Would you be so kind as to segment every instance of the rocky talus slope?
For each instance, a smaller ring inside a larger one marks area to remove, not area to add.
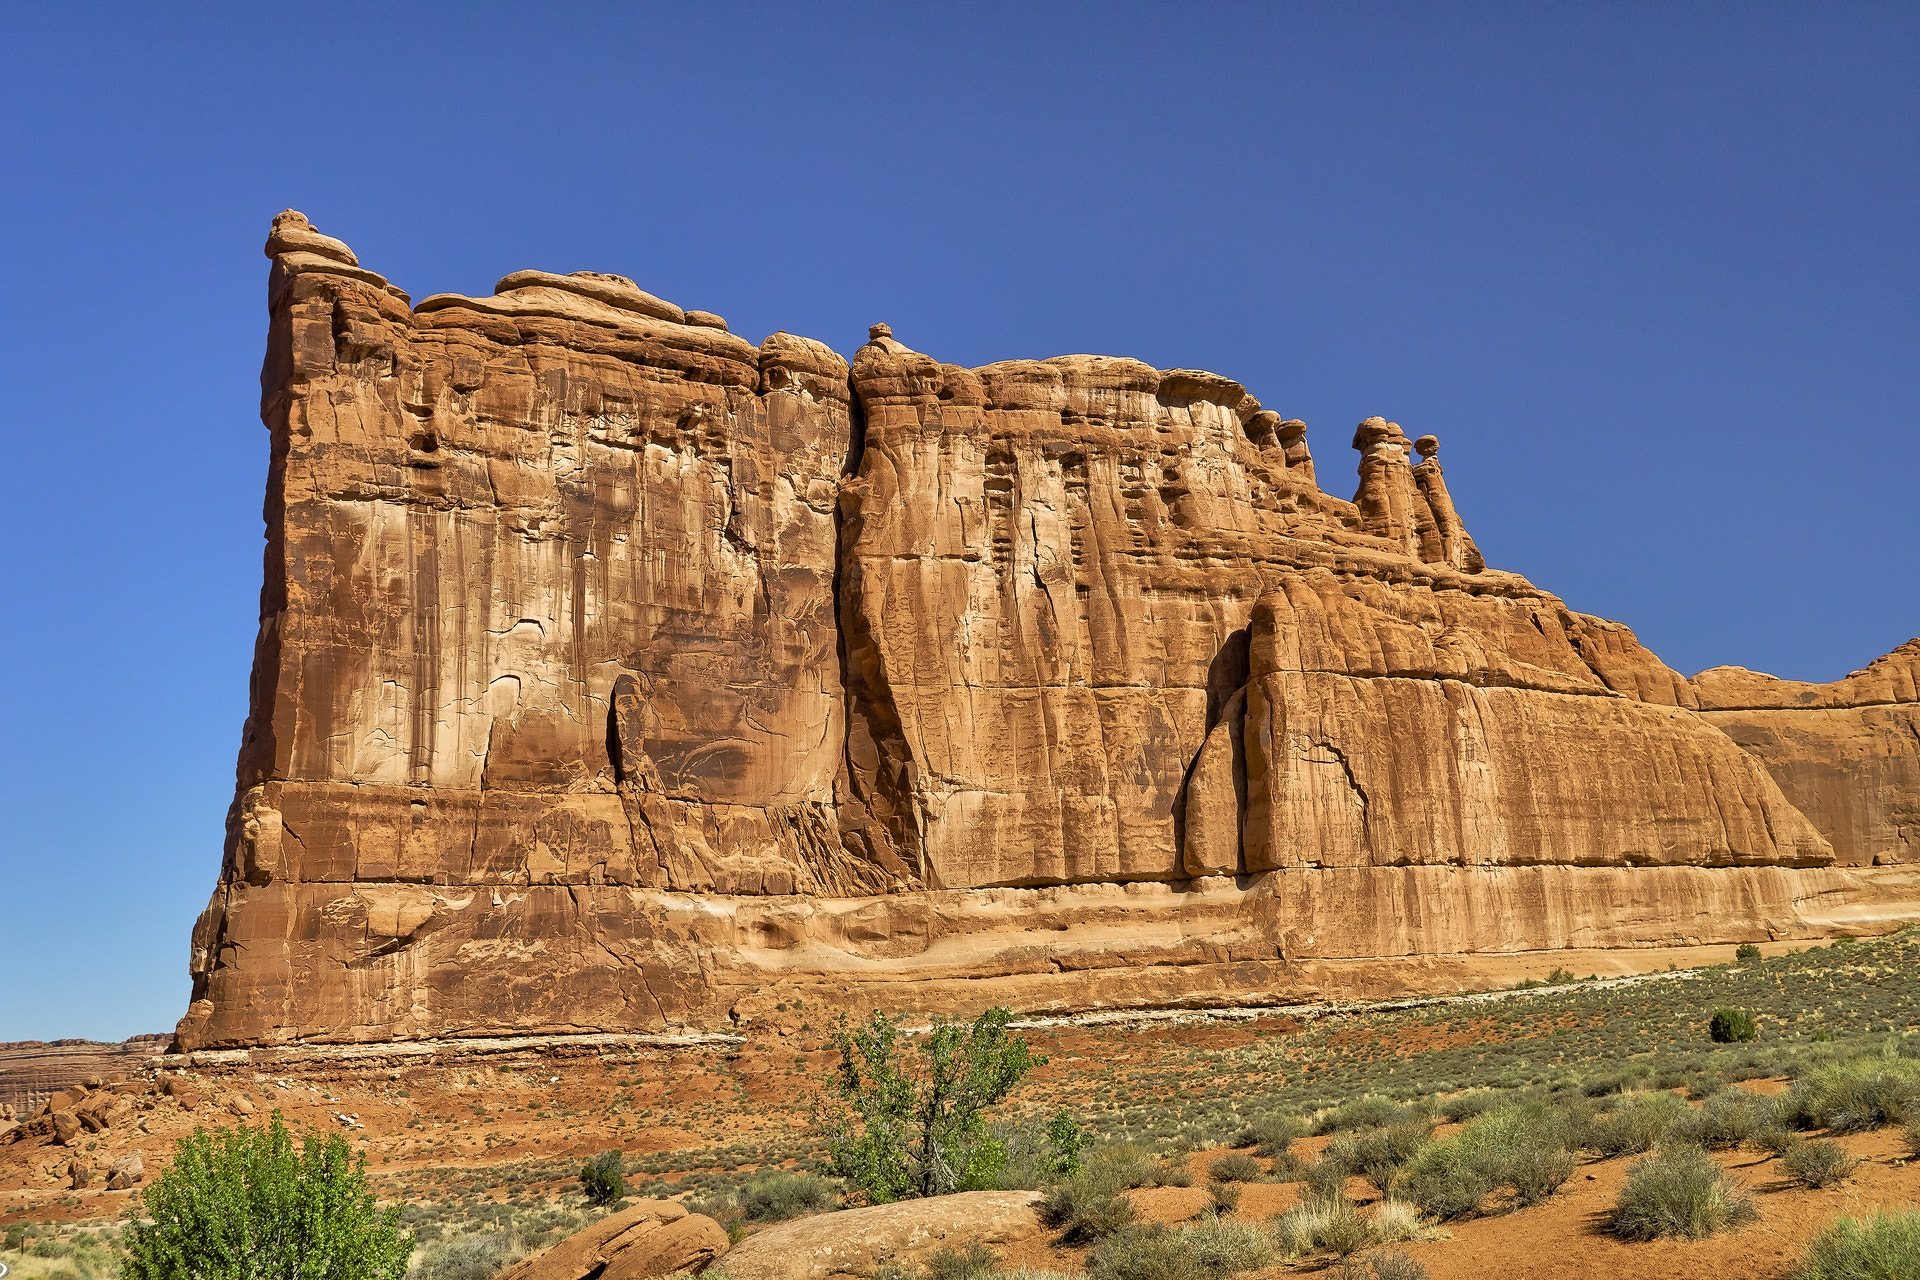
[[[823,343],[779,332],[756,345],[617,276],[516,271],[489,296],[410,299],[291,211],[275,219],[262,413],[272,439],[261,629],[222,874],[193,940],[194,995],[181,1047],[726,1026],[794,1001],[962,1013],[995,1002],[1036,1009],[1288,999],[1457,984],[1477,957],[1532,950],[1680,945],[1881,926],[1920,915],[1914,802],[1920,757],[1913,645],[1834,686],[1798,686],[1724,669],[1684,680],[1616,624],[1577,613],[1520,577],[1487,567],[1448,491],[1435,440],[1370,417],[1355,432],[1360,478],[1352,501],[1323,492],[1305,431],[1220,375],[1089,355],[961,368],[910,349],[879,324],[849,364]]]

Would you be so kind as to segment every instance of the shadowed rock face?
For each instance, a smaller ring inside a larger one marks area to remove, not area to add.
[[[914,1003],[951,982],[954,1011],[983,997],[1051,1007],[1313,993],[1316,960],[1732,938],[1809,929],[1849,902],[1862,922],[1898,918],[1914,894],[1896,876],[1810,871],[1900,828],[1920,745],[1844,706],[1845,731],[1730,720],[1727,677],[1679,678],[1617,625],[1577,614],[1517,576],[1486,569],[1439,472],[1438,442],[1376,417],[1359,424],[1360,486],[1351,503],[1320,490],[1305,433],[1224,377],[1089,355],[960,369],[911,350],[878,325],[850,366],[820,342],[779,333],[757,346],[614,275],[514,272],[487,298],[407,298],[291,211],[275,220],[263,417],[273,436],[261,633],[221,883],[194,936],[195,1001],[179,1032],[183,1046],[725,1025],[778,983],[839,1004]],[[1834,771],[1871,756],[1880,799],[1856,800]],[[1631,868],[1681,876],[1649,902]]]

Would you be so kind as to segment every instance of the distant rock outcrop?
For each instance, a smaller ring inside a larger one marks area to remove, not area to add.
[[[1487,568],[1440,473],[1437,441],[1375,416],[1360,422],[1355,500],[1322,491],[1305,432],[1223,376],[1087,355],[959,368],[913,350],[877,324],[850,364],[821,343],[780,332],[757,345],[616,275],[516,271],[489,296],[409,299],[291,211],[274,220],[263,416],[272,436],[262,620],[225,866],[194,940],[195,993],[181,1047],[728,1025],[784,1000],[962,1011],[1284,999],[1383,983],[1382,960],[1406,987],[1458,981],[1458,958],[1513,951],[1663,945],[1879,926],[1920,912],[1912,875],[1862,868],[1912,834],[1912,674],[1891,703],[1848,702],[1834,721],[1758,719],[1719,673],[1683,680],[1616,624],[1579,614],[1518,576]]]

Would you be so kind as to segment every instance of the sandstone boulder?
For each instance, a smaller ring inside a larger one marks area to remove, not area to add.
[[[711,1218],[691,1213],[675,1201],[643,1200],[614,1213],[541,1254],[518,1263],[501,1274],[499,1280],[639,1280],[695,1273],[728,1251],[727,1231]]]
[[[109,1169],[106,1185],[108,1190],[124,1190],[130,1188],[143,1179],[144,1175],[143,1153],[137,1150],[113,1162]]]
[[[51,1119],[54,1140],[58,1145],[71,1146],[83,1132],[83,1127],[78,1117],[70,1109],[52,1112]]]
[[[1002,1248],[1043,1234],[1037,1210],[1039,1197],[1028,1191],[981,1191],[846,1210],[779,1223],[744,1239],[728,1256],[724,1269],[730,1280],[850,1280],[872,1276],[888,1264],[917,1268],[942,1248],[959,1250],[975,1240],[992,1248]]]

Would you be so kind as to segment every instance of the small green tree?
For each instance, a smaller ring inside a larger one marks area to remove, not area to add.
[[[1739,944],[1736,950],[1735,957],[1737,962],[1744,963],[1756,962],[1762,959],[1762,953],[1757,945],[1750,942]]]
[[[378,1210],[365,1181],[365,1153],[354,1154],[339,1135],[305,1135],[298,1150],[277,1111],[266,1128],[197,1129],[177,1146],[171,1163],[146,1190],[127,1238],[123,1277],[136,1280],[402,1280],[414,1242],[397,1229],[398,1209]]]
[[[582,1167],[578,1178],[590,1202],[596,1205],[614,1205],[624,1198],[626,1191],[623,1154],[616,1150],[608,1150],[588,1160]]]
[[[1747,1011],[1735,1008],[1719,1008],[1714,1011],[1710,1020],[1709,1031],[1711,1040],[1716,1043],[1735,1043],[1753,1041],[1758,1035],[1757,1023],[1753,1015]]]
[[[1011,1012],[995,1007],[967,1025],[940,1018],[908,1053],[898,1022],[876,1011],[865,1024],[852,1024],[842,1016],[831,1033],[841,1058],[833,1089],[846,1110],[831,1127],[831,1171],[859,1185],[872,1203],[990,1187],[1007,1157],[1004,1145],[991,1136],[982,1112],[1005,1097],[1031,1069],[1047,1059],[1032,1054],[1025,1040],[1008,1034]]]

